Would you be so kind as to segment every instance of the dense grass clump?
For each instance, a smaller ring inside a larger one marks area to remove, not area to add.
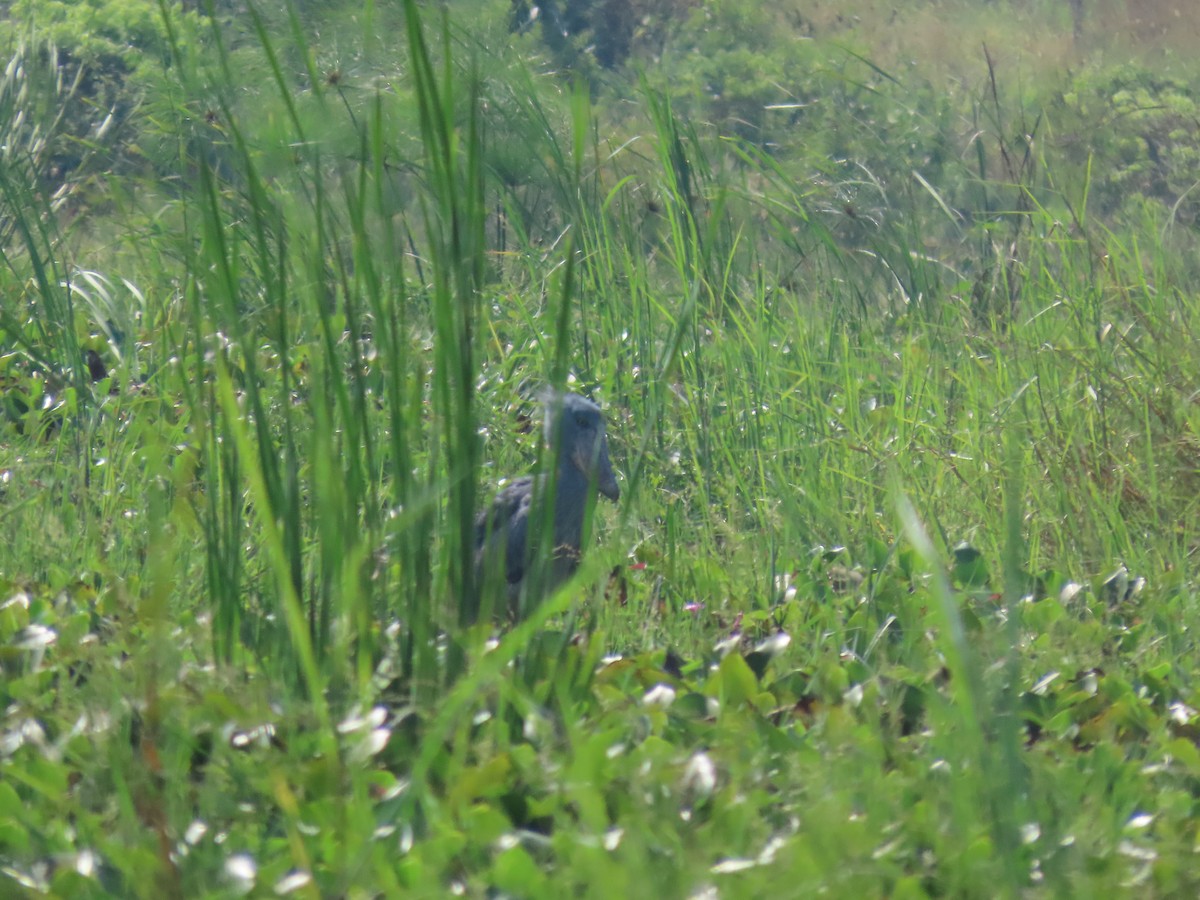
[[[0,894],[70,896],[768,896],[941,896],[1194,893],[1198,718],[1196,565],[1200,443],[1193,70],[1145,61],[1174,45],[1147,25],[1128,54],[1100,38],[1112,8],[1027,3],[1019,18],[964,0],[934,26],[923,4],[894,10],[884,29],[879,4],[789,5],[605,3],[642,24],[611,34],[582,12],[580,32],[548,36],[521,4],[206,5],[105,1],[115,30],[89,31],[53,2],[14,3],[0,117],[0,641]],[[541,386],[578,391],[602,402],[622,499],[590,510],[578,573],[510,629],[474,615],[476,515],[501,478],[550,464],[535,418]],[[922,65],[903,55],[903,34],[940,48]]]

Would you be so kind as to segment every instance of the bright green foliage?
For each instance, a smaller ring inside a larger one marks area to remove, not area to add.
[[[255,7],[219,22],[201,53],[185,28],[142,60],[140,114],[128,120],[127,166],[104,167],[98,135],[88,146],[100,193],[59,187],[47,165],[47,121],[71,103],[50,50],[22,49],[0,85],[8,160],[0,184],[0,892],[90,896],[774,896],[1088,896],[1196,894],[1197,499],[1200,495],[1200,308],[1187,188],[1187,77],[1102,68],[1020,84],[988,50],[970,84],[873,60],[870,28],[791,21],[786,9],[715,2],[645,25],[662,67],[572,84],[501,27],[507,4],[486,2],[454,20],[414,5]],[[544,465],[528,387],[568,382],[603,402],[623,498],[599,509],[577,579],[508,633],[462,627],[459,600],[471,592],[473,516],[499,480]],[[1131,155],[1115,190],[1096,162],[1145,136],[1182,134],[1164,190]],[[1056,142],[1104,97],[1126,110],[1092,157]]]
[[[1197,888],[1186,867],[1148,866],[1146,853],[1190,853],[1193,781],[1200,769],[1194,748],[1195,702],[1151,622],[1127,627],[1101,597],[1037,590],[1023,615],[1020,683],[1011,695],[1021,731],[1007,732],[1002,717],[979,720],[980,759],[962,752],[974,742],[954,698],[955,680],[939,663],[941,622],[931,590],[908,579],[896,561],[869,573],[859,592],[836,580],[837,564],[821,560],[793,580],[797,598],[778,610],[790,642],[770,624],[752,625],[720,648],[669,665],[660,650],[599,662],[593,649],[602,632],[557,654],[516,693],[503,680],[476,682],[467,716],[445,737],[414,711],[387,710],[387,693],[340,721],[332,756],[303,704],[267,702],[275,690],[256,677],[250,690],[185,662],[199,652],[186,628],[170,642],[154,641],[117,594],[76,583],[57,595],[12,591],[0,614],[0,644],[8,676],[0,700],[24,713],[6,723],[4,804],[0,813],[0,850],[12,861],[56,854],[53,871],[18,863],[6,873],[30,886],[82,884],[118,897],[168,890],[194,895],[239,880],[268,889],[300,869],[323,896],[336,891],[407,890],[433,895],[457,882],[476,894],[497,888],[534,896],[606,896],[614,884],[683,896],[711,883],[756,896],[783,878],[800,892],[889,893],[914,878],[930,893],[983,896],[1003,885],[1087,894],[1123,879],[1149,877],[1174,892]],[[975,653],[984,661],[1006,657],[996,600],[984,592],[958,595]],[[424,786],[409,780],[420,739],[437,741]],[[169,865],[158,851],[163,836],[184,848]],[[1004,690],[994,667],[983,684],[988,693]],[[1016,752],[1019,770],[1005,774],[1004,750]],[[122,667],[154,676],[127,685]],[[255,861],[248,876],[236,861],[240,853]],[[1120,633],[1119,658],[1103,646]]]
[[[171,38],[163,18],[164,10],[172,17],[176,47],[189,49],[195,41],[200,19],[193,13],[185,14],[177,1],[163,5],[156,0],[15,0],[0,24],[0,53],[13,60],[5,77],[48,68],[55,72],[52,80],[32,82],[33,89],[20,97],[23,105],[33,108],[45,105],[48,92],[60,104],[36,118],[44,133],[39,136],[46,145],[38,175],[47,181],[51,189],[83,193],[88,178],[105,171],[125,171],[142,163],[136,131],[146,126],[137,116],[148,90],[163,88],[157,80],[170,60]]]
[[[90,67],[123,67],[131,71],[145,54],[163,62],[169,58],[169,46],[158,0],[25,0],[13,0],[5,20],[3,36],[9,40],[30,36],[39,40],[48,40],[69,53],[78,62]],[[183,8],[179,2],[168,2],[165,7],[176,18]]]
[[[1091,192],[1091,210],[1105,217],[1128,209],[1140,199],[1151,199],[1171,206],[1173,221],[1189,228],[1197,223],[1196,205],[1187,201],[1188,194],[1200,179],[1200,94],[1192,82],[1165,76],[1148,67],[1131,66],[1082,73],[1063,93],[1054,111],[1061,139],[1075,161],[1089,161],[1094,172],[1102,174]]]

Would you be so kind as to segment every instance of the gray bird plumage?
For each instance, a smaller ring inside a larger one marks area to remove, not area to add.
[[[476,521],[476,580],[480,591],[504,585],[505,609],[496,608],[497,615],[518,619],[541,598],[569,578],[577,568],[580,556],[585,513],[596,491],[615,502],[619,497],[619,489],[609,457],[603,413],[595,403],[579,395],[548,392],[543,398],[545,406],[544,431],[547,447],[557,463],[553,482],[547,473],[519,478],[503,488]],[[547,511],[543,504],[553,492],[552,546],[545,555],[546,565],[542,571],[530,571],[531,563],[538,558],[536,543],[540,540]]]

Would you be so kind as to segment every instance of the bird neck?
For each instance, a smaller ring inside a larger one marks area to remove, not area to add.
[[[584,515],[588,500],[592,492],[589,480],[578,468],[566,461],[558,468],[555,495],[555,520],[558,528],[569,532],[573,535],[581,532]]]

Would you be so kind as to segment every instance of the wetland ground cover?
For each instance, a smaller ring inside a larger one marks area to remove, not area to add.
[[[1073,22],[1070,5],[1046,2],[918,4],[601,3],[528,8],[501,2],[214,4],[13,2],[0,112],[0,896],[809,896],[1184,895],[1196,892],[1200,776],[1196,562],[1200,468],[1197,77],[1186,28],[1112,2]],[[469,592],[474,516],[498,480],[538,465],[534,389],[567,384],[603,403],[622,500],[597,509],[592,546],[574,582],[513,630],[462,629],[455,600]],[[542,27],[550,13],[580,16],[564,40]]]

